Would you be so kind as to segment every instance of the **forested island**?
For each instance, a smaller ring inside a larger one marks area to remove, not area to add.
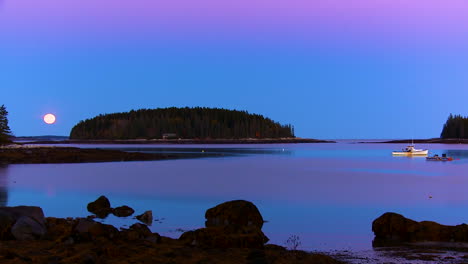
[[[283,125],[261,115],[251,114],[246,111],[229,110],[217,108],[191,107],[180,108],[172,107],[170,108],[143,109],[126,112],[101,115],[80,122],[72,128],[69,139],[116,140],[141,139],[238,139],[254,138],[258,139],[295,138],[293,125]]]

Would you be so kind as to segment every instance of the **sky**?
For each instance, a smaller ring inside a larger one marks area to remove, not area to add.
[[[67,135],[77,122],[100,114],[129,111],[133,109],[196,106],[235,109],[263,115],[283,124],[293,124],[298,137],[327,139],[420,138],[438,137],[449,113],[467,115],[468,81],[468,2],[463,0],[186,0],[0,0],[0,103],[7,107],[11,129],[16,136]],[[41,119],[48,112],[58,116],[55,124],[47,125]]]

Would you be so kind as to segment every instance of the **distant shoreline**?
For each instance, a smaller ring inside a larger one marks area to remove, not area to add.
[[[361,143],[402,143],[409,144],[413,143],[424,144],[468,144],[468,139],[462,139],[454,138],[446,139],[436,138],[433,138],[429,139],[401,139],[397,140],[381,141],[365,142],[367,141],[358,142]]]
[[[98,140],[72,140],[74,139],[66,140],[40,140],[36,141],[20,142],[23,144],[261,144],[298,143],[336,143],[335,141],[301,138],[285,138],[273,139],[275,138],[259,139],[250,138],[248,139],[148,139],[114,140],[108,140],[104,139]]]
[[[132,161],[142,161],[159,160],[176,159],[181,156],[151,153],[133,152],[127,152],[118,150],[102,149],[94,149],[59,146],[61,147],[40,146],[46,144],[142,144],[258,144],[281,143],[335,143],[332,141],[328,141],[311,139],[293,138],[286,138],[284,139],[243,139],[229,140],[225,139],[213,140],[162,139],[154,140],[42,140],[27,142],[17,142],[14,144],[0,147],[0,164],[26,164],[49,163],[78,163],[101,162]],[[210,155],[214,157],[218,155]]]
[[[38,146],[16,145],[8,145],[0,148],[0,164],[36,164],[59,163],[84,163],[107,162],[134,161],[148,161],[174,159],[178,157],[177,156],[152,153],[130,152],[126,152],[117,150],[101,149],[89,149],[69,147],[48,147]]]

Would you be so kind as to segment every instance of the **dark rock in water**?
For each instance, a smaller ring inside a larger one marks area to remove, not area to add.
[[[93,213],[95,214],[97,218],[105,219],[112,211],[113,210],[102,209],[104,210],[99,210]]]
[[[257,207],[252,203],[247,201],[241,200],[234,200],[236,201],[231,201],[220,204],[206,211],[205,216],[206,220],[205,225],[206,227],[229,226],[253,226],[261,229],[263,225],[264,221]]]
[[[423,221],[419,222],[406,218],[400,214],[392,213],[386,213],[372,222],[372,229],[375,235],[373,243],[373,247],[388,246],[392,246],[411,243],[426,242],[468,242],[468,225],[464,224],[453,226],[442,225],[431,221]]]
[[[184,232],[179,239],[190,245],[214,248],[262,248],[265,243],[269,240],[261,230],[264,221],[257,207],[251,202],[240,200],[236,200],[223,203],[207,210],[205,214],[206,220],[205,224],[207,228],[203,228],[193,231]]]
[[[378,244],[386,242],[389,243],[409,242],[411,239],[411,233],[415,231],[418,224],[418,222],[406,218],[399,214],[393,213],[386,213],[381,216],[373,221],[372,226],[372,231],[374,232],[375,238],[373,244]]]
[[[112,211],[108,198],[104,196],[100,196],[96,201],[92,202],[87,205],[87,210],[92,213],[96,215],[100,218],[104,218],[108,216]]]
[[[134,212],[134,210],[130,207],[125,205],[123,206],[117,207],[112,210],[112,212],[115,216],[120,217],[126,217],[131,216]]]
[[[136,220],[137,219],[144,223],[148,225],[151,225],[153,220],[152,212],[150,209],[149,211],[145,211],[143,214],[136,216]]]
[[[97,210],[106,209],[111,209],[111,207],[110,202],[106,196],[101,196],[93,202],[91,202],[87,205],[87,209],[89,212],[93,212]]]
[[[11,230],[12,235],[18,240],[30,240],[39,239],[43,237],[46,233],[46,228],[44,224],[40,223],[33,218],[28,216],[21,216],[15,223],[12,227]]]

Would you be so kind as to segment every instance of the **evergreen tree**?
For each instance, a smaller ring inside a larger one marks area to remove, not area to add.
[[[460,115],[454,115],[450,114],[446,122],[443,127],[440,138],[450,138],[467,139],[468,137],[468,117],[463,117]]]
[[[8,111],[7,111],[5,106],[3,105],[1,106],[0,107],[0,145],[3,144],[10,143],[10,137],[12,136],[11,131],[8,124],[8,120],[7,115],[8,117]]]

